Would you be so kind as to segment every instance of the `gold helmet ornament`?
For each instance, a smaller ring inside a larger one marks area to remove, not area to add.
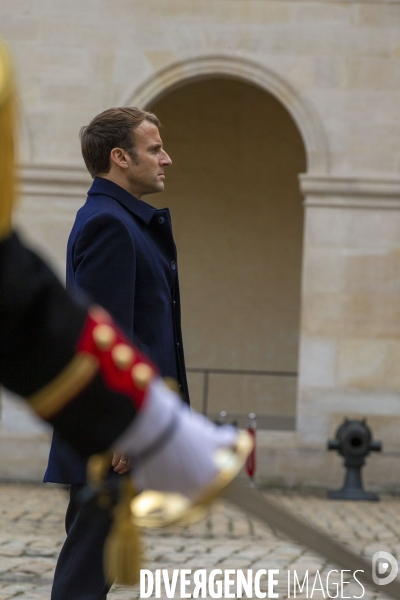
[[[14,168],[14,134],[15,106],[14,81],[11,57],[7,47],[0,40],[0,239],[6,237],[11,231],[11,220],[12,208],[15,197]]]

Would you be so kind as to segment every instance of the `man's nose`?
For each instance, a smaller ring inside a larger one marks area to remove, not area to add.
[[[161,164],[165,166],[169,166],[172,165],[172,161],[168,154],[164,151],[163,150],[163,154],[161,158]]]

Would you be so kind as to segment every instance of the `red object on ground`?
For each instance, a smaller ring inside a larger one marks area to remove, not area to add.
[[[248,433],[252,436],[253,440],[253,448],[250,454],[247,459],[246,464],[246,471],[249,477],[253,480],[256,468],[256,428],[249,426],[247,429]]]

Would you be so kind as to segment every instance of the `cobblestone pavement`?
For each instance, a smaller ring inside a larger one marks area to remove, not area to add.
[[[287,599],[287,569],[295,570],[300,578],[308,569],[310,585],[309,595],[297,592],[297,598],[324,598],[323,592],[311,591],[317,569],[324,583],[329,570],[335,568],[319,557],[287,540],[228,505],[218,501],[205,521],[184,529],[147,533],[145,540],[147,561],[144,567],[148,569],[168,569],[171,576],[173,569],[206,569],[208,573],[213,569],[252,569],[254,574],[259,569],[280,569],[277,590],[280,598]],[[15,598],[29,600],[48,600],[57,555],[64,537],[63,524],[67,495],[63,490],[41,485],[0,484],[0,600]],[[384,497],[380,503],[359,503],[329,502],[321,495],[289,494],[269,492],[271,496],[291,510],[368,557],[378,550],[385,550],[400,557],[400,498]],[[109,595],[109,600],[131,600],[139,598],[139,589],[114,586]],[[361,586],[354,584],[345,586],[344,597],[362,597],[368,600],[386,599],[383,594],[378,596],[366,589],[363,597]],[[161,586],[161,597],[166,598],[164,586]],[[267,591],[266,584],[262,578],[261,589]],[[330,588],[331,597],[335,596],[335,588]],[[182,597],[177,587],[176,598]],[[317,583],[314,588],[322,587]]]

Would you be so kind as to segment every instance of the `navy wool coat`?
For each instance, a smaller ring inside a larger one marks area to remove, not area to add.
[[[78,212],[69,238],[67,252],[67,288],[74,293],[84,292],[109,311],[125,334],[140,347],[157,364],[163,377],[171,377],[177,380],[185,401],[189,402],[182,340],[176,248],[172,234],[170,214],[168,209],[158,210],[141,200],[137,199],[118,185],[103,178],[95,178],[85,204]],[[44,481],[70,484],[85,483],[86,463],[54,434]]]

